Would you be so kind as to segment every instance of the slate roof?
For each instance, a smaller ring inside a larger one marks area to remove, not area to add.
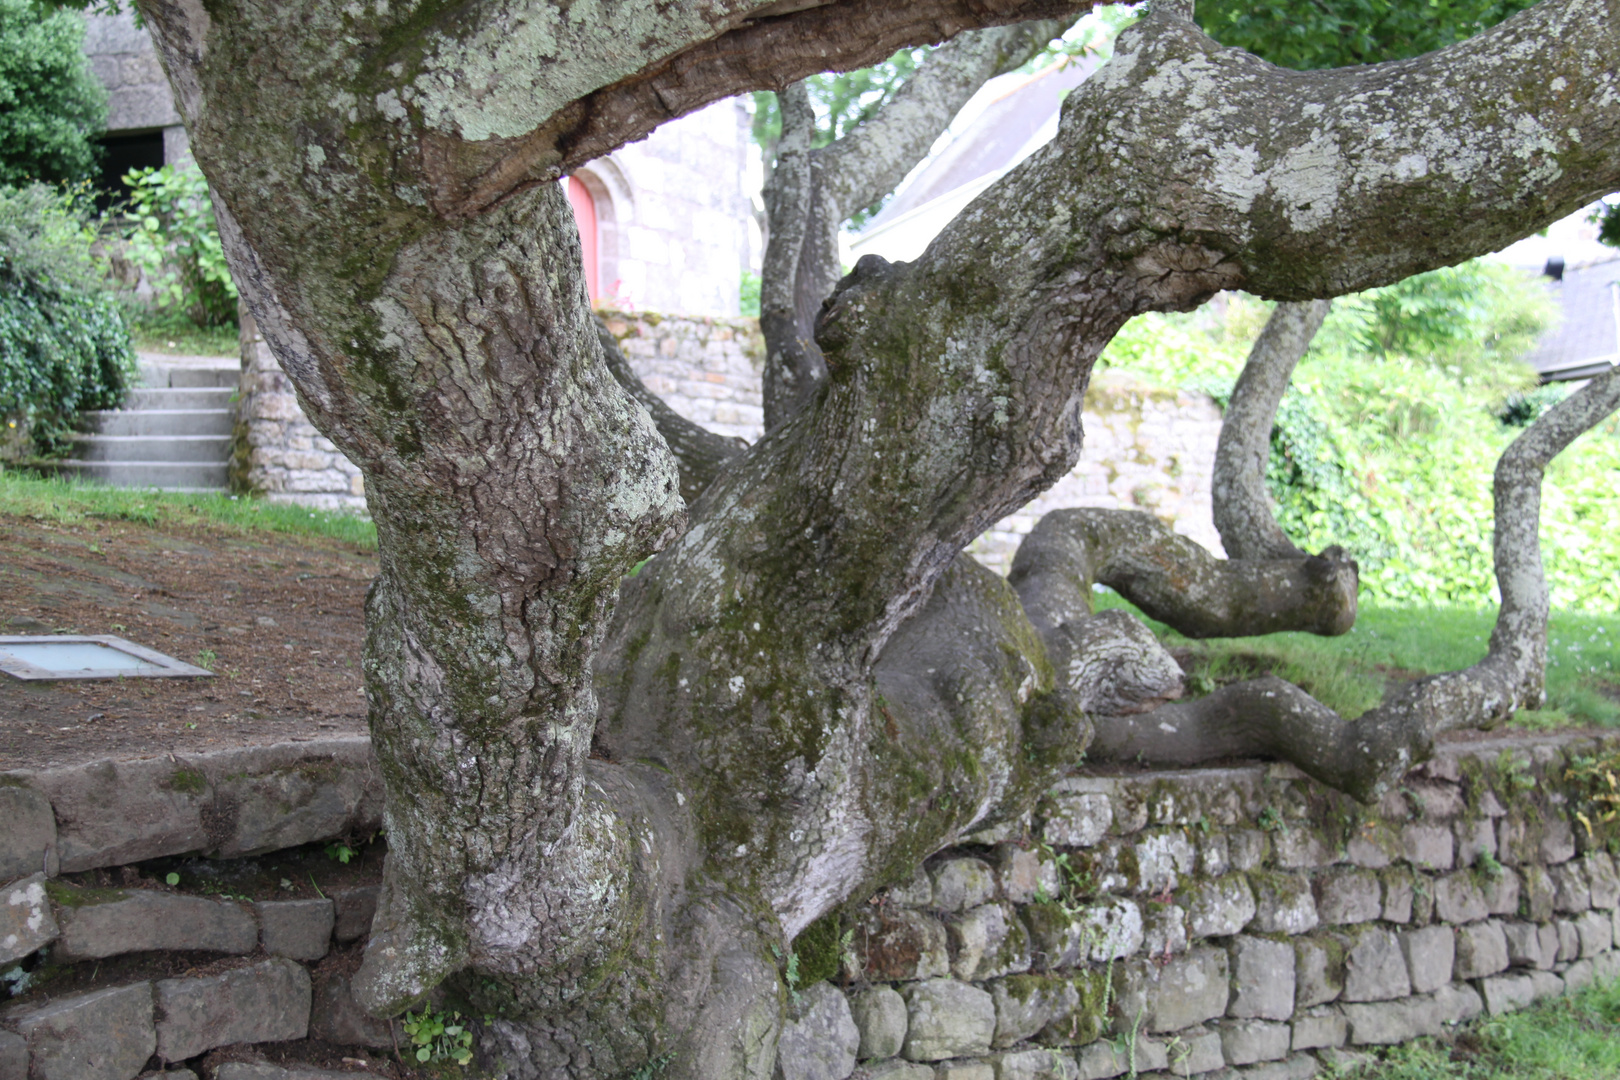
[[[1542,337],[1527,359],[1547,382],[1590,378],[1620,360],[1620,250],[1604,261],[1564,269],[1562,281],[1546,280],[1545,285],[1557,299],[1562,310],[1561,322]]]

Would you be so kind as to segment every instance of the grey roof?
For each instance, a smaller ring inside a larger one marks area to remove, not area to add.
[[[1620,250],[1609,260],[1565,269],[1561,282],[1548,279],[1545,283],[1562,308],[1562,322],[1541,338],[1527,359],[1547,381],[1589,378],[1620,359],[1620,313],[1612,283],[1620,283]]]
[[[1059,109],[1066,92],[1081,84],[1099,65],[1095,57],[1087,57],[1046,71],[987,106],[981,114],[913,175],[868,226],[874,228],[977,179],[1013,165],[1018,154]]]

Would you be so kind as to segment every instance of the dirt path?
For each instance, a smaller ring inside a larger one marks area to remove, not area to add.
[[[0,515],[0,634],[113,634],[216,672],[215,678],[24,682],[0,673],[0,770],[169,752],[177,754],[308,736],[365,732],[365,709],[360,672],[364,593],[376,569],[375,555],[335,541],[270,533],[245,534],[213,526],[150,526],[124,521],[87,521],[71,525]]]

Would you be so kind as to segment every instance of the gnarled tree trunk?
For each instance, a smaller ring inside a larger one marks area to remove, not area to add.
[[[775,956],[819,915],[864,897],[967,829],[1020,812],[1088,739],[1090,725],[1013,588],[958,557],[967,541],[1068,472],[1081,448],[1080,404],[1095,356],[1133,313],[1193,306],[1221,287],[1297,301],[1368,287],[1496,247],[1620,184],[1617,21],[1587,0],[1554,0],[1432,57],[1347,71],[1294,74],[1218,46],[1168,10],[1123,35],[1115,59],[1067,99],[1057,139],[971,205],[915,264],[863,259],[821,310],[814,333],[828,372],[813,401],[745,451],[669,439],[615,377],[588,309],[577,237],[556,177],[677,115],[743,89],[772,87],[984,26],[1075,15],[1087,5],[1054,0],[617,3],[606,9],[503,0],[441,6],[340,5],[327,0],[139,0],[213,192],[232,273],[312,420],[362,469],[381,544],[365,662],[372,731],[389,792],[385,895],[356,988],[367,1007],[385,1014],[445,980],[495,1019],[480,1038],[516,1077],[612,1077],[663,1062],[668,1077],[765,1077],[771,1067],[783,993]]]

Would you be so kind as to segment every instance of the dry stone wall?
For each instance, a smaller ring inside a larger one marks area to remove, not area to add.
[[[1539,737],[1452,744],[1375,807],[1363,807],[1278,764],[1123,774],[1079,771],[1054,785],[1027,816],[971,835],[926,860],[910,879],[825,918],[801,934],[785,966],[794,985],[778,1047],[777,1080],[1095,1080],[1130,1075],[1287,1080],[1355,1063],[1369,1051],[1620,977],[1619,826],[1606,820],[1620,738]],[[183,762],[162,758],[0,774],[0,869],[0,966],[59,979],[0,1008],[0,1080],[130,1080],[155,1067],[206,1080],[302,1080],[330,1075],[300,1064],[299,1054],[383,1054],[402,1033],[359,1012],[347,983],[376,909],[375,885],[331,889],[314,898],[259,900],[181,893],[130,867],[118,888],[67,875],[180,852],[263,853],[376,828],[379,785],[365,739],[349,738],[228,751]]]

